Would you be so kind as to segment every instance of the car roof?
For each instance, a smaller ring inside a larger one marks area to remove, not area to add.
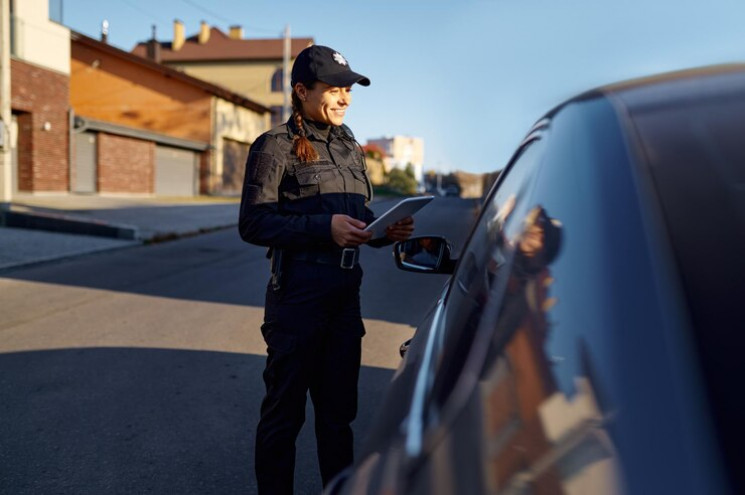
[[[630,110],[641,110],[654,106],[666,106],[697,99],[729,95],[735,92],[742,92],[745,87],[745,64],[724,64],[695,68],[665,73],[613,83],[598,87],[580,94],[562,103],[547,113],[544,118],[551,118],[564,107],[576,102],[605,97],[620,102]]]

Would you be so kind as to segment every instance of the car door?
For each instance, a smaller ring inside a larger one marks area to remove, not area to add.
[[[407,418],[403,426],[405,437],[403,446],[406,462],[397,461],[400,468],[396,490],[400,493],[478,493],[484,491],[485,482],[480,460],[483,456],[479,424],[470,419],[481,417],[468,399],[478,376],[478,370],[470,369],[469,364],[479,362],[472,354],[482,352],[486,347],[481,343],[491,330],[479,328],[484,313],[493,312],[505,295],[508,268],[515,254],[510,239],[522,229],[523,219],[529,212],[531,192],[542,160],[544,144],[542,138],[549,122],[543,121],[532,130],[501,175],[492,192],[484,203],[481,214],[463,250],[446,295],[441,301],[429,326],[418,331],[416,338],[423,349]]]

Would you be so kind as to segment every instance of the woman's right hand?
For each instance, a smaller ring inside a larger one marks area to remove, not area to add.
[[[341,247],[356,247],[370,240],[372,236],[372,232],[367,232],[363,230],[366,226],[365,222],[353,218],[347,215],[339,214],[334,214],[331,220],[331,233],[333,241]]]

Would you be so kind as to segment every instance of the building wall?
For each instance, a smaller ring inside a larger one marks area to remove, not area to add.
[[[206,62],[166,62],[167,66],[181,70],[190,75],[221,86],[248,97],[257,102],[269,107],[283,105],[283,92],[271,92],[271,79],[276,70],[282,67],[282,60],[270,61],[260,62],[234,61]]]
[[[68,75],[50,70],[13,58],[11,62],[11,106],[18,119],[18,186],[20,191],[65,191],[69,190],[68,143],[68,130],[69,126],[68,105],[70,91]]]
[[[214,167],[211,174],[213,178],[211,192],[239,193],[243,180],[245,157],[241,160],[232,160],[229,164],[224,163],[225,156],[232,154],[224,148],[233,144],[240,148],[247,148],[267,128],[269,115],[262,115],[224,100],[215,98],[215,128],[212,157],[214,162]]]
[[[385,169],[383,161],[375,158],[369,157],[365,157],[367,169],[367,173],[372,185],[378,186],[379,185],[383,185],[385,181]]]
[[[211,95],[186,83],[182,83],[153,70],[148,70],[127,61],[73,42],[72,51],[70,94],[70,104],[77,115],[165,134],[175,137],[206,142],[210,142],[212,135]]]
[[[97,157],[98,189],[99,193],[121,193],[154,194],[155,146],[153,142],[103,133],[99,133]]]
[[[202,152],[199,158],[199,190],[200,194],[209,194],[215,190],[212,168],[213,158],[214,153],[210,150]]]
[[[367,141],[367,145],[375,145],[381,148],[385,153],[390,166],[401,169],[405,169],[408,164],[411,164],[414,170],[414,174],[417,181],[421,183],[423,179],[424,149],[423,139],[419,138],[404,136],[394,136],[385,138],[371,139]]]
[[[13,48],[13,55],[30,63],[68,75],[70,71],[70,29],[49,20],[49,0],[16,0],[13,5],[12,33],[13,37],[11,44]]]

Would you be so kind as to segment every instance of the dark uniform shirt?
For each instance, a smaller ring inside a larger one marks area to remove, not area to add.
[[[372,195],[363,155],[347,126],[332,126],[305,121],[306,135],[319,154],[319,160],[311,162],[302,162],[292,153],[293,139],[297,129],[291,120],[263,134],[251,146],[247,160],[239,222],[240,235],[246,242],[289,250],[340,250],[331,237],[331,217],[335,214],[344,214],[369,224],[376,218],[367,205]],[[373,246],[387,244],[385,239],[370,242]]]

